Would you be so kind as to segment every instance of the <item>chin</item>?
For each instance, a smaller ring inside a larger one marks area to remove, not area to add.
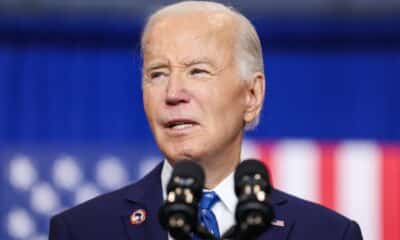
[[[175,162],[181,160],[189,160],[194,158],[192,154],[188,153],[176,153],[174,154],[168,154],[166,155],[168,159],[173,161]]]
[[[175,151],[168,152],[167,150],[165,153],[165,155],[169,160],[176,161],[187,159],[189,160],[193,159],[197,159],[201,158],[202,155],[199,150],[195,149],[191,149],[185,148],[182,146],[182,148],[178,149]]]

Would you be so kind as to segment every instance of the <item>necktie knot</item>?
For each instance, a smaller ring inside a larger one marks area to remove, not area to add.
[[[203,191],[203,194],[199,204],[199,208],[201,209],[205,209],[210,210],[213,206],[216,203],[220,200],[217,194],[213,191]]]

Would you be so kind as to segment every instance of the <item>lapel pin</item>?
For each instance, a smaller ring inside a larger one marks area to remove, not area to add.
[[[146,211],[143,209],[140,209],[136,210],[131,214],[130,219],[131,224],[136,225],[143,223],[146,219]]]
[[[282,220],[275,219],[271,221],[271,225],[279,227],[283,227],[285,226],[285,222]]]

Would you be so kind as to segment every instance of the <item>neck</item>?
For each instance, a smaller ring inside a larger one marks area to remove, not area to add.
[[[206,176],[205,181],[205,188],[210,189],[214,188],[223,180],[233,172],[234,172],[237,166],[240,162],[241,146],[241,139],[238,139],[235,143],[230,146],[219,152],[213,156],[208,156],[202,159],[199,159],[198,162],[203,168]]]
[[[242,141],[242,135],[240,134],[234,137],[231,142],[222,147],[218,148],[218,150],[210,153],[200,158],[194,158],[197,163],[201,165],[205,173],[205,189],[213,189],[228,176],[233,172],[234,172],[237,166],[240,162],[241,149]],[[174,164],[174,160],[167,159],[169,163],[173,166]]]
[[[225,164],[221,164],[220,166],[214,166],[218,164],[211,166],[208,165],[203,167],[205,172],[206,177],[205,182],[205,188],[208,189],[212,189],[214,188],[235,170],[236,167],[240,160],[238,157],[237,160],[230,162],[230,164],[229,165]]]

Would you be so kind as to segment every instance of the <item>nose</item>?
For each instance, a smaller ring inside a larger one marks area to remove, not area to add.
[[[190,101],[190,97],[187,91],[187,90],[184,78],[177,76],[179,74],[175,74],[175,76],[171,76],[168,82],[167,88],[166,91],[167,91],[166,96],[166,104],[171,106],[178,105],[183,103],[187,103]]]

